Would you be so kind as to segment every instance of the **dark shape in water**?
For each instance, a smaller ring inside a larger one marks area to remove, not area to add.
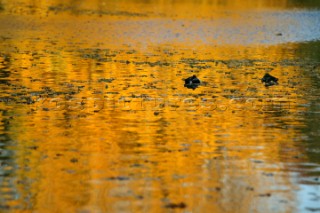
[[[186,87],[190,89],[196,89],[200,84],[200,80],[195,76],[197,75],[192,75],[194,76],[188,77],[189,78],[185,79],[185,82],[184,87]]]
[[[278,78],[275,77],[270,75],[271,74],[266,73],[262,79],[261,80],[264,84],[266,87],[276,85],[278,84]]]
[[[175,209],[180,209],[178,208],[182,209],[187,207],[187,205],[183,202],[179,202],[181,203],[169,203],[166,205],[165,206],[166,208]]]

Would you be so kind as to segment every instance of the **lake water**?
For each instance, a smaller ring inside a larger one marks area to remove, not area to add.
[[[22,0],[0,0],[0,212],[77,212],[81,213],[104,212],[320,212],[320,3],[311,0],[303,2],[291,0],[269,1],[242,1],[238,0],[216,1],[198,1],[194,0],[176,1],[121,0],[117,1],[53,0],[42,1]],[[202,81],[195,89],[185,87],[184,79],[195,75]],[[266,87],[260,80],[267,73],[278,78],[278,84]]]

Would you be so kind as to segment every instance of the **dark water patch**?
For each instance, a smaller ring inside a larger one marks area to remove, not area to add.
[[[187,205],[183,202],[179,202],[181,203],[169,203],[165,205],[165,208],[172,209],[183,209],[187,207]]]
[[[104,16],[102,15],[111,16],[115,16],[134,17],[145,17],[149,16],[145,13],[138,13],[127,11],[111,10],[100,8],[99,10],[95,10],[83,9],[73,6],[69,6],[61,4],[59,5],[53,6],[49,6],[48,8],[48,12],[51,12],[57,15],[57,14],[61,13],[65,13],[67,12],[74,15],[93,15]]]
[[[106,178],[106,180],[113,181],[126,181],[130,180],[130,178],[126,176],[113,176],[115,177],[110,177]]]
[[[98,82],[102,82],[109,83],[113,82],[115,79],[111,78],[110,79],[102,78],[98,80]]]

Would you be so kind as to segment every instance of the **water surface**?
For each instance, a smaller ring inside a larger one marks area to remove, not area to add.
[[[319,5],[316,1],[259,1],[223,1],[175,1],[171,2],[153,1],[40,1],[0,1],[0,183],[0,212],[167,212],[173,210],[184,212],[320,212],[319,103],[320,50]],[[278,85],[265,87],[260,80],[266,72],[280,79]],[[195,75],[201,80],[201,85],[195,89],[185,88],[183,79]]]

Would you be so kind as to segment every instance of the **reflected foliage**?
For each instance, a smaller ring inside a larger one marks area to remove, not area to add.
[[[313,41],[318,35],[318,12],[314,10],[289,10],[295,7],[317,7],[317,1],[311,1],[278,1],[123,1],[31,1],[2,1],[3,11],[0,15],[0,123],[0,212],[164,212],[172,210],[196,212],[300,212],[317,207],[319,194],[313,191],[315,185],[319,185],[319,89],[319,42]],[[301,199],[299,194],[316,195]],[[261,82],[266,73],[270,74]]]

